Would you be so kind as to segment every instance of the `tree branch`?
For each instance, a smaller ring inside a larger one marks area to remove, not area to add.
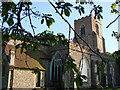
[[[35,36],[35,32],[34,27],[31,20],[30,13],[30,9],[28,4],[28,14],[30,22],[31,27],[33,31],[34,36]]]
[[[108,25],[107,25],[106,29],[107,28],[117,20],[120,16],[119,14],[117,17],[118,18],[116,18]]]
[[[56,13],[58,13],[58,14],[69,26],[74,32],[86,45],[87,46],[88,46],[90,50],[101,58],[104,63],[106,63],[106,62],[102,57],[102,56],[93,50],[83,38],[78,34],[70,24],[59,12],[50,0],[48,0],[48,1],[53,8],[55,9]]]

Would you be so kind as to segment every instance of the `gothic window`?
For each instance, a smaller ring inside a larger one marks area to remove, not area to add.
[[[96,31],[99,36],[99,27],[97,23],[96,25],[95,28],[96,26]]]
[[[88,78],[89,70],[88,63],[86,59],[83,59],[81,62],[80,71],[81,69],[81,74],[87,76]],[[87,82],[89,80],[85,80],[84,78],[83,82]]]
[[[58,69],[58,80],[61,80],[61,74],[60,69],[61,71],[61,66],[59,66]]]
[[[55,66],[55,80],[57,80],[57,66]]]
[[[80,33],[81,31],[81,36],[85,35],[85,26],[83,24],[81,27]]]
[[[50,72],[50,76],[51,80],[57,80],[55,81],[61,80],[61,77],[62,73],[61,75],[62,71],[62,61],[61,57],[59,53],[56,53],[58,54],[54,54],[56,55],[54,56],[52,61],[51,62]]]

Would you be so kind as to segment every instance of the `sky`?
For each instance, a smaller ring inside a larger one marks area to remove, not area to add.
[[[45,30],[47,30],[54,31],[55,35],[57,33],[64,33],[67,38],[68,36],[68,29],[69,29],[67,24],[62,20],[60,16],[56,13],[55,12],[54,8],[47,2],[33,2],[33,6],[32,4],[33,10],[41,11],[39,12],[41,13],[52,14],[53,18],[55,19],[55,23],[52,25],[50,29],[45,25],[47,24],[42,24],[41,26],[41,19],[38,19],[32,18],[33,23],[37,28],[35,30],[36,34]],[[95,4],[101,4],[99,5],[103,6],[103,11],[102,16],[103,14],[103,19],[101,20],[102,22],[102,32],[103,36],[105,39],[105,41],[106,51],[109,52],[113,53],[114,51],[118,50],[118,43],[116,39],[115,38],[111,36],[113,30],[114,31],[118,31],[118,21],[117,21],[114,23],[108,28],[106,28],[107,25],[114,20],[117,16],[118,15],[112,14],[110,12],[111,7],[110,9],[110,7],[112,3],[113,2],[95,2]],[[86,16],[89,15],[91,9],[92,9],[90,5],[85,5],[85,14],[80,16],[78,12],[74,10],[73,11],[71,15],[69,16],[71,17],[65,17],[70,23],[72,26],[73,28],[74,26],[74,20],[76,20]],[[29,25],[28,20],[29,19],[25,19],[22,23],[26,30],[31,31],[32,31]],[[71,36],[72,39],[74,37],[74,33],[72,31]],[[37,8],[34,8],[35,7]]]

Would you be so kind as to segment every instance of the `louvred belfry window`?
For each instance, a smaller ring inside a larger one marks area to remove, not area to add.
[[[81,31],[80,29],[81,33],[81,36],[85,35],[85,26],[83,24],[81,27]]]

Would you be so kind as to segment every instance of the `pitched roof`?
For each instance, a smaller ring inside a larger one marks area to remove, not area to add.
[[[20,68],[33,69],[36,67],[40,69],[40,70],[44,70],[46,69],[42,67],[42,66],[36,59],[25,53],[25,49],[23,49],[23,53],[21,55],[20,51],[20,47],[19,49],[16,49],[16,51],[15,55],[16,53],[15,58],[14,65],[12,65],[8,64],[12,67]],[[15,52],[15,46],[11,45],[7,45],[5,51],[7,56],[8,54],[9,56],[9,50],[14,50]],[[35,53],[33,52],[31,52],[31,55],[33,53],[33,55],[36,57],[38,57],[38,55],[41,54],[41,57],[43,53],[41,52],[39,52],[39,54],[34,54]]]

